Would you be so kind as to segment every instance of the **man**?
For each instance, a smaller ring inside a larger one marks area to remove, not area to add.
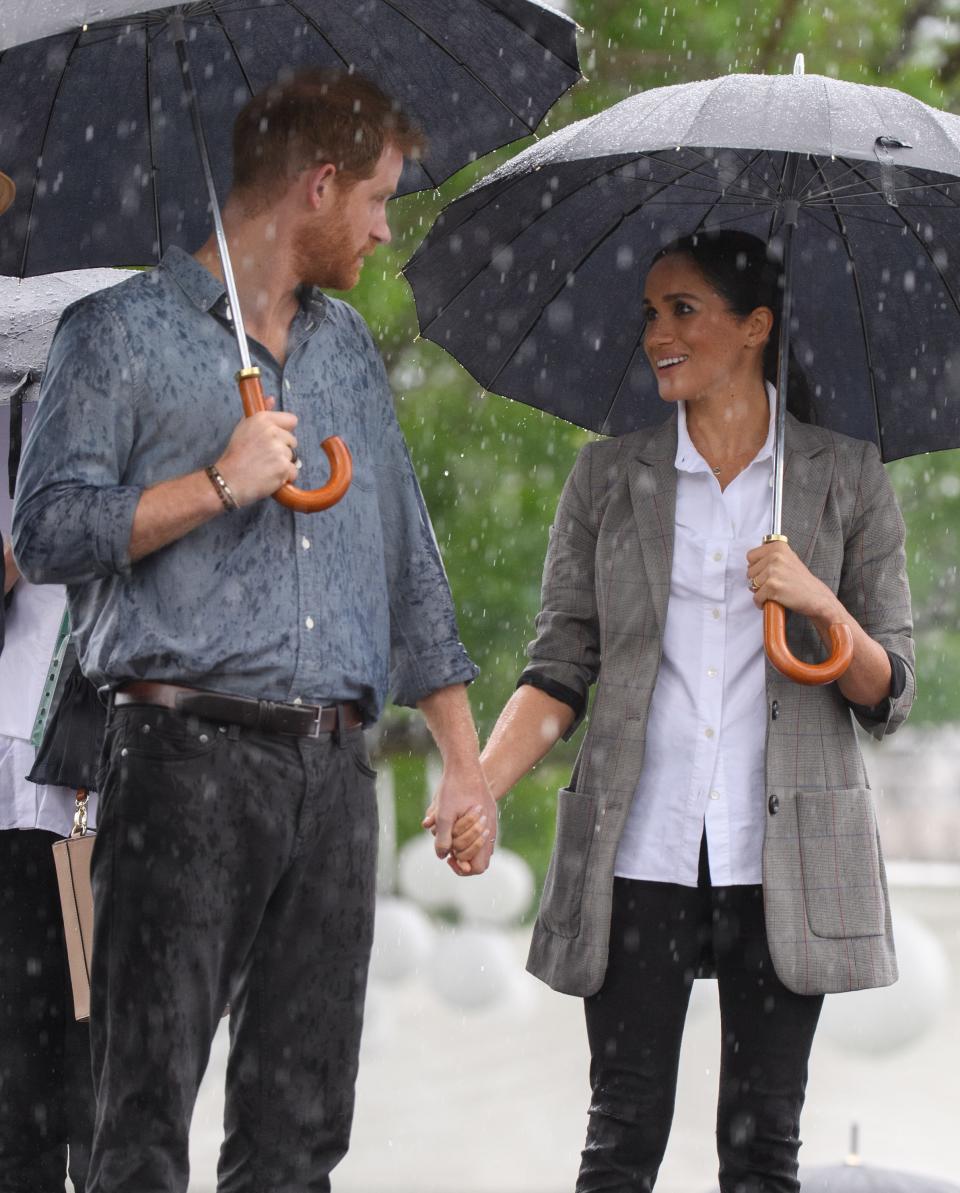
[[[16,557],[28,578],[65,582],[84,671],[114,692],[103,761],[101,822],[94,862],[95,918],[92,1031],[98,1110],[89,1188],[95,1193],[171,1193],[187,1189],[188,1123],[218,1018],[228,1000],[232,1015],[225,1140],[218,1169],[220,1193],[325,1191],[348,1143],[373,913],[376,833],[375,788],[360,726],[376,720],[389,685],[397,702],[421,707],[444,759],[438,853],[449,851],[451,823],[471,805],[486,811],[492,834],[477,871],[489,860],[495,812],[483,777],[464,687],[476,674],[458,638],[446,577],[393,409],[383,365],[359,314],[318,290],[354,286],[366,256],[390,239],[384,207],[419,136],[380,93],[355,77],[304,75],[255,97],[238,117],[234,138],[234,187],[223,214],[254,359],[273,407],[239,423],[230,313],[212,240],[193,257],[171,248],[158,268],[68,310],[54,343],[36,427],[25,451],[14,529]],[[294,514],[269,497],[284,481],[316,486],[325,479],[320,441],[341,434],[354,454],[354,481],[342,502],[323,514]]]

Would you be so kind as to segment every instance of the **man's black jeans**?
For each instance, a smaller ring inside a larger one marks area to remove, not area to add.
[[[7,830],[0,832],[0,1193],[64,1193],[68,1168],[76,1193],[84,1193],[93,1123],[94,1096],[87,1024],[75,1022],[67,966],[61,908],[51,846],[57,835],[41,830]]]
[[[330,1172],[348,1148],[374,911],[377,825],[374,782],[361,729],[312,739],[260,734],[147,706],[113,708],[105,740],[99,828],[93,863],[95,918],[91,1028],[98,1103],[89,1193],[183,1193],[188,1183],[188,1126],[221,1011],[230,1003],[231,1049],[227,1075],[226,1134],[219,1165],[219,1193],[328,1193]]]
[[[823,997],[794,995],[776,977],[767,945],[761,886],[711,887],[704,848],[698,887],[615,878],[609,965],[603,988],[584,1002],[591,1053],[592,1096],[588,1131],[576,1193],[648,1193],[653,1189],[672,1125],[683,1026],[694,976],[706,966],[715,970],[718,982],[722,1035],[717,1137],[721,1193],[798,1193],[799,1120],[805,1093],[808,1060]]]

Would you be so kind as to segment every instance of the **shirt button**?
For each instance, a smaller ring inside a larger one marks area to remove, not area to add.
[[[714,552],[712,557],[714,561],[718,562],[722,561],[723,557],[723,552],[719,551]]]
[[[706,673],[709,678],[716,678],[718,674],[718,670],[714,667],[708,668]]]
[[[285,379],[283,383],[285,390],[289,392],[291,390],[291,386],[289,380]]]
[[[779,713],[779,705],[777,700],[773,700],[771,706],[771,719],[774,721],[778,719]]]
[[[719,620],[721,616],[721,612],[719,608],[715,608],[710,612],[714,620]]]
[[[308,630],[312,630],[315,624],[314,620],[311,616],[307,616],[305,620],[305,625]]]
[[[721,798],[720,792],[716,790],[711,790],[709,794],[710,800],[716,801]]]
[[[705,735],[708,739],[712,739],[715,735],[714,730],[709,727],[705,729]]]
[[[304,535],[301,540],[301,545],[304,551],[309,550],[311,546],[310,540]]]
[[[768,803],[768,807],[770,815],[775,815],[778,813],[780,805],[779,799],[777,795],[774,794],[769,797]]]

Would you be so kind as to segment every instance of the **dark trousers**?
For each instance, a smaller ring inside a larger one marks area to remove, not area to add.
[[[683,1026],[694,977],[705,968],[715,970],[718,982],[722,1038],[717,1134],[721,1193],[798,1193],[799,1121],[806,1087],[808,1059],[823,999],[791,993],[776,976],[768,950],[761,886],[711,887],[704,847],[699,888],[617,878],[615,882],[609,966],[603,988],[584,1003],[591,1054],[592,1101],[576,1193],[648,1193],[654,1186],[672,1124]]]
[[[330,1172],[348,1149],[374,910],[377,828],[375,788],[361,729],[314,739],[254,733],[154,708],[130,706],[112,711],[105,742],[99,829],[94,857],[95,935],[92,981],[92,1039],[98,1106],[89,1186],[91,1193],[183,1193],[188,1184],[188,1133],[192,1110],[221,1013],[229,1001],[231,1044],[227,1075],[225,1130],[218,1172],[219,1193],[328,1193]]]
[[[57,835],[41,830],[0,830],[0,1193],[64,1193],[67,1171],[78,1193],[85,1193],[94,1102],[88,1027],[75,1021],[68,977],[60,903],[51,846]]]

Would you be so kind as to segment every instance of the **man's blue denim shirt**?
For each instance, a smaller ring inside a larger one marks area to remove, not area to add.
[[[472,680],[478,672],[461,643],[439,551],[396,417],[385,369],[364,321],[349,305],[304,287],[283,369],[261,345],[250,339],[251,354],[279,408],[296,413],[301,487],[319,487],[328,475],[321,440],[338,433],[353,453],[354,480],[343,501],[323,513],[296,514],[270,499],[219,517],[132,565],[128,550],[134,512],[143,489],[216,462],[242,415],[235,379],[238,357],[223,286],[191,256],[170,248],[159,267],[81,301],[65,311],[52,346],[37,415],[25,447],[14,517],[14,551],[23,572],[32,582],[66,583],[78,653],[85,673],[100,685],[145,678],[274,700],[319,703],[356,699],[370,722],[378,717],[389,691],[398,704],[412,705],[436,689]]]

